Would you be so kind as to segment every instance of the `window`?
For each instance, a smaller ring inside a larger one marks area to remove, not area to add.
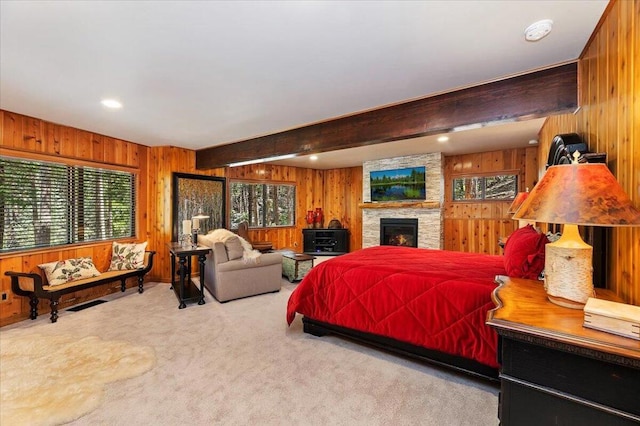
[[[41,161],[35,161],[0,157],[0,252],[4,252],[41,247],[56,246],[81,242],[87,242],[135,236],[135,175],[127,172]]]
[[[509,174],[507,175],[499,175],[479,177],[462,177],[453,179],[453,201],[490,200],[512,200],[517,195],[517,188],[518,174]]]
[[[231,206],[230,217],[230,228],[236,228],[243,221],[247,221],[250,227],[266,227],[293,226],[295,222],[296,189],[295,185],[289,184],[259,183],[236,181],[230,183],[230,202]]]

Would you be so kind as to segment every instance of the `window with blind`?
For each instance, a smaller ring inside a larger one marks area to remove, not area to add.
[[[49,162],[0,157],[0,253],[33,248],[56,246],[75,243],[96,241],[135,236],[135,174],[127,172]]]

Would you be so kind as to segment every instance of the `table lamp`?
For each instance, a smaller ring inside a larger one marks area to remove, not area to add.
[[[210,216],[200,213],[197,215],[192,217],[192,243],[194,247],[198,245],[198,243],[197,236],[200,229],[200,221],[206,219],[208,219]]]
[[[550,301],[561,306],[577,309],[582,309],[588,298],[593,296],[593,286],[592,247],[583,241],[579,233],[578,225],[593,226],[640,226],[640,212],[632,204],[629,198],[605,164],[601,163],[584,163],[578,164],[574,153],[574,162],[569,164],[550,166],[512,218],[557,224],[564,224],[561,238],[555,242],[546,244],[545,253],[545,290]]]
[[[512,215],[515,214],[522,204],[525,201],[529,194],[529,189],[527,188],[525,192],[519,192],[514,199],[512,203],[509,207],[507,213]],[[526,225],[529,222],[522,220],[518,220],[520,228]]]

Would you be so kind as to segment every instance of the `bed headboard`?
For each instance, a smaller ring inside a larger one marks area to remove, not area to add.
[[[547,168],[553,165],[566,164],[570,164],[573,158],[573,153],[577,151],[581,154],[577,161],[581,163],[587,162],[592,163],[606,163],[606,153],[602,153],[590,152],[586,143],[584,143],[579,135],[575,133],[569,133],[567,134],[559,134],[554,137],[550,146],[546,167]]]

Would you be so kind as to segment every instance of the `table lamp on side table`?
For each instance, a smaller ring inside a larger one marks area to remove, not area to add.
[[[194,247],[198,246],[198,241],[197,236],[200,230],[200,221],[204,220],[209,218],[210,216],[200,213],[197,215],[192,217],[192,233],[193,231],[192,240],[192,244]]]
[[[548,168],[544,175],[512,218],[559,224],[564,224],[561,239],[546,245],[545,254],[545,287],[549,301],[562,306],[575,309],[581,309],[594,292],[592,258],[593,248],[582,240],[577,225],[594,226],[640,226],[640,212],[632,204],[629,198],[604,163],[578,163],[574,160],[572,164],[555,165]]]

